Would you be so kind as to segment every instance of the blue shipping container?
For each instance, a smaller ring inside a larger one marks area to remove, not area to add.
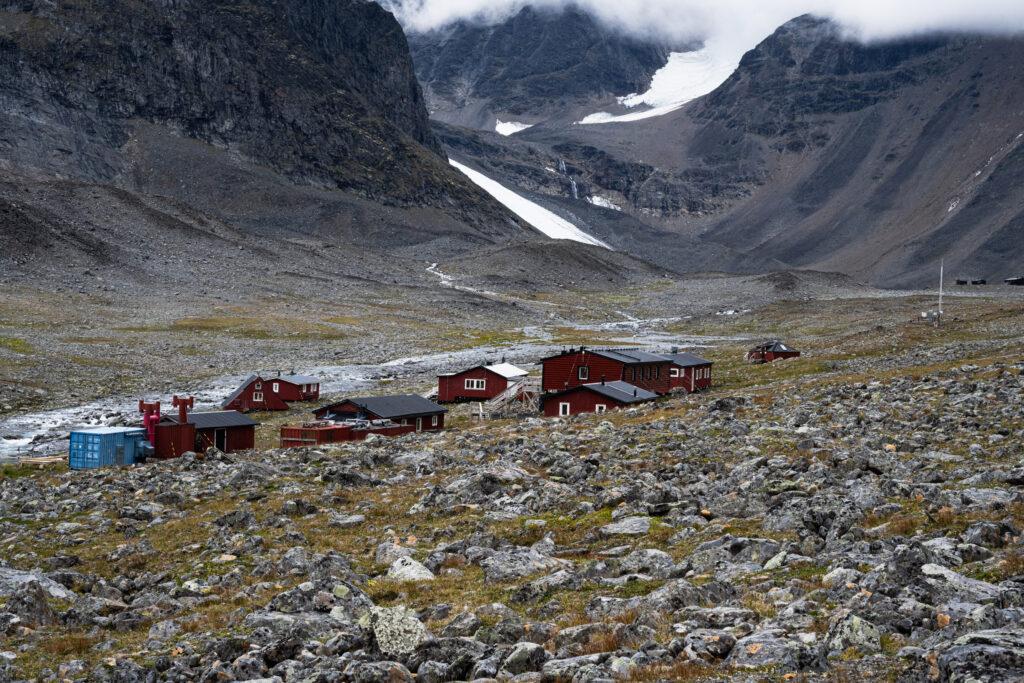
[[[70,433],[69,464],[70,469],[90,469],[111,466],[134,464],[142,443],[146,442],[146,432],[143,428],[103,427],[74,430]]]

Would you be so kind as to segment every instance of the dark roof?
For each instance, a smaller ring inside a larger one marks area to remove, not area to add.
[[[777,340],[766,342],[754,348],[756,349],[761,350],[768,352],[798,352],[797,350]]]
[[[560,357],[585,351],[589,353],[625,364],[652,363],[665,363],[668,359],[662,356],[636,349],[587,349],[574,349],[552,356],[544,358],[541,362]]]
[[[673,364],[679,367],[692,367],[704,365],[710,365],[714,362],[691,353],[685,352],[680,353],[666,354],[663,357],[672,361]]]
[[[229,406],[250,384],[260,378],[258,375],[251,375],[241,383],[241,385],[226,398],[220,405],[220,407],[225,408]]]
[[[407,394],[403,395],[379,396],[351,398],[337,402],[319,409],[313,412],[330,411],[345,403],[349,402],[381,418],[390,419],[405,417],[413,417],[446,413],[447,409],[417,394]]]
[[[260,423],[239,412],[232,410],[223,410],[221,411],[197,412],[188,412],[188,423],[194,424],[197,429],[239,427],[260,425]],[[177,417],[172,415],[165,415],[161,421],[177,423]]]
[[[548,400],[566,393],[582,389],[589,390],[621,403],[626,404],[638,403],[658,398],[657,394],[630,384],[624,381],[619,380],[614,382],[584,384],[549,395]]]
[[[319,384],[320,380],[314,377],[302,375],[287,375],[271,378],[270,381],[279,380],[298,385],[307,384]]]

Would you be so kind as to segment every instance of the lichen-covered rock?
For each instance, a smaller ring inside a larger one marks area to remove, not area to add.
[[[425,626],[416,617],[412,611],[402,607],[389,608],[373,607],[360,623],[372,633],[377,648],[386,656],[394,657],[410,654],[430,635]]]

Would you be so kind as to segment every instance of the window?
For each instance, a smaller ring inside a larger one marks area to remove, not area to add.
[[[566,402],[560,402],[559,405],[559,416],[570,416],[570,403]]]
[[[261,390],[262,388],[262,383],[259,381],[257,381],[254,385],[254,389],[257,390]]]
[[[253,395],[253,401],[256,402],[262,402],[263,400],[263,393],[261,392],[254,392]]]
[[[596,404],[595,407],[595,412],[600,414],[601,413],[605,413],[607,408],[606,404]]]
[[[417,432],[421,431],[422,427],[422,418],[418,417],[416,419],[416,424],[415,429]]]
[[[470,390],[484,390],[486,385],[486,379],[465,379],[465,389]]]
[[[670,371],[670,377],[677,377],[679,376],[679,372],[678,368],[671,368]]]
[[[580,366],[578,369],[578,380],[589,380],[589,366]]]
[[[272,382],[272,388],[273,392],[278,393],[279,391],[279,384],[278,382],[274,382],[273,384]]]
[[[438,426],[438,416],[434,414],[431,418],[431,426],[434,427]]]
[[[646,377],[648,380],[651,379],[652,374],[652,370],[651,366],[647,366],[646,369]]]
[[[655,366],[654,369],[654,376],[656,379],[660,377],[660,366]]]
[[[636,380],[636,368],[634,365],[631,370],[631,378],[632,380]]]

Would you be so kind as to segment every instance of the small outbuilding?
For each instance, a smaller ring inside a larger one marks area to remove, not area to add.
[[[236,411],[224,411],[194,412],[187,413],[187,422],[181,423],[181,417],[164,416],[156,428],[156,458],[170,458],[179,457],[187,451],[201,452],[212,446],[225,453],[254,448],[255,444],[255,429],[260,423]]]
[[[1004,279],[1004,283],[1008,285],[1017,286],[1024,286],[1024,277],[1012,277]]]
[[[272,391],[285,401],[305,401],[318,400],[320,393],[320,382],[318,378],[302,375],[291,374],[272,378],[268,380]]]
[[[751,349],[747,354],[747,360],[756,363],[765,363],[779,359],[800,357],[800,352],[780,341],[775,340],[763,343]]]
[[[352,420],[389,420],[400,425],[413,425],[416,432],[425,431],[440,430],[444,428],[444,418],[447,410],[430,400],[416,394],[351,398],[328,405],[313,412],[317,419],[344,422]]]
[[[438,375],[438,402],[445,403],[464,401],[487,401],[506,391],[510,385],[518,383],[528,376],[528,371],[508,363],[503,362],[495,365],[480,365],[455,373]]]
[[[682,389],[690,393],[708,388],[711,384],[713,361],[709,360],[688,352],[674,352],[663,356],[671,361],[672,365],[669,372],[672,389]]]
[[[636,349],[604,349],[594,350],[580,347],[543,359],[542,391],[552,392],[603,381],[610,383],[620,381],[660,394],[668,393],[671,389],[670,360],[664,357]]]
[[[241,385],[221,403],[221,409],[226,410],[233,410],[243,413],[254,411],[288,410],[288,406],[285,402],[273,389],[272,385],[258,375],[252,375],[243,381]]]
[[[69,468],[76,470],[136,464],[145,460],[152,450],[144,428],[106,427],[84,428],[72,430],[69,437]]]
[[[541,412],[548,417],[562,417],[586,413],[601,413],[656,399],[658,394],[632,385],[620,380],[610,382],[585,384],[541,397]]]

